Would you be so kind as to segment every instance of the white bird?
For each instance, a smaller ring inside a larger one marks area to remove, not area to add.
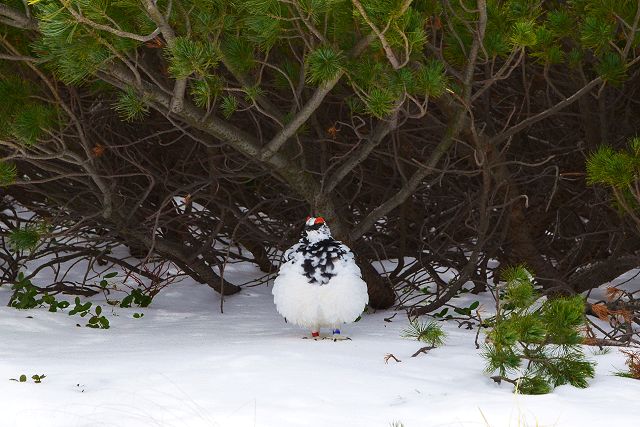
[[[348,247],[331,236],[330,230],[322,217],[308,217],[300,241],[287,250],[272,290],[277,311],[289,322],[310,329],[313,338],[319,338],[320,328],[332,328],[332,339],[341,339],[339,325],[354,322],[361,315],[368,301],[367,284],[362,280],[360,270],[355,261],[354,255]]]

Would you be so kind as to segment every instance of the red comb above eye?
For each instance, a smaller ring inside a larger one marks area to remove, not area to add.
[[[314,224],[320,224],[325,223],[325,222],[324,218],[321,217],[317,217],[314,222]]]

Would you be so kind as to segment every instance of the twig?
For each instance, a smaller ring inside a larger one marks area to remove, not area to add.
[[[389,353],[387,354],[386,354],[384,358],[385,364],[388,364],[388,362],[391,358],[392,359],[399,363],[402,360],[400,360],[393,355],[394,354]]]
[[[433,349],[437,347],[434,346],[426,346],[421,348],[417,351],[411,356],[412,358],[417,356],[422,353],[425,353],[425,355],[428,351]]]

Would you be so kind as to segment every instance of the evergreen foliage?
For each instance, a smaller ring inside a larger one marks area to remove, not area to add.
[[[133,88],[127,88],[127,91],[121,92],[117,100],[114,105],[114,108],[125,121],[132,121],[141,119],[148,113],[149,109],[148,104],[138,96]]]
[[[168,51],[168,54],[170,62],[169,71],[175,78],[185,78],[193,74],[203,77],[207,76],[210,69],[214,68],[217,64],[218,60],[216,51],[210,43],[206,43],[191,40],[185,37],[177,37],[174,44]]]
[[[8,240],[12,248],[17,251],[28,250],[35,248],[39,241],[41,237],[41,232],[38,228],[32,227],[25,228],[18,228],[13,230],[9,233]]]
[[[16,179],[17,175],[17,169],[15,165],[11,163],[3,161],[0,161],[0,187],[5,187],[14,183]]]
[[[638,187],[640,180],[640,138],[636,137],[629,140],[626,149],[616,150],[609,146],[603,145],[588,157],[586,166],[587,170],[587,183],[592,184],[602,184],[610,188],[613,193],[616,207],[622,212],[632,217],[640,228],[640,191]]]
[[[318,84],[335,78],[338,73],[342,68],[343,54],[340,52],[327,47],[317,49],[309,54],[307,60],[309,68],[309,72],[307,80],[311,83]]]
[[[582,341],[580,330],[585,324],[584,309],[584,299],[580,296],[556,298],[542,301],[534,289],[531,275],[524,267],[520,266],[505,270],[503,277],[507,283],[500,295],[496,316],[487,323],[492,327],[488,334],[483,355],[487,362],[486,372],[498,372],[497,380],[503,380],[515,384],[517,391],[524,394],[546,394],[559,385],[568,384],[582,388],[589,386],[587,380],[594,376],[594,363],[587,360],[580,345]]]
[[[446,338],[446,334],[438,323],[434,321],[424,322],[417,319],[411,320],[409,325],[402,333],[403,337],[417,340],[427,344],[433,347],[438,347],[443,345]]]

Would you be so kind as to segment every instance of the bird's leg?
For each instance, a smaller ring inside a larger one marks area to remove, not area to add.
[[[312,330],[311,335],[311,339],[318,340],[320,336],[319,331],[319,329],[315,329],[317,330]],[[303,339],[309,339],[309,337],[308,336],[304,336]]]
[[[340,329],[337,328],[333,328],[332,331],[332,337],[325,337],[334,341],[350,340],[352,339],[346,336],[342,336],[341,333]]]

